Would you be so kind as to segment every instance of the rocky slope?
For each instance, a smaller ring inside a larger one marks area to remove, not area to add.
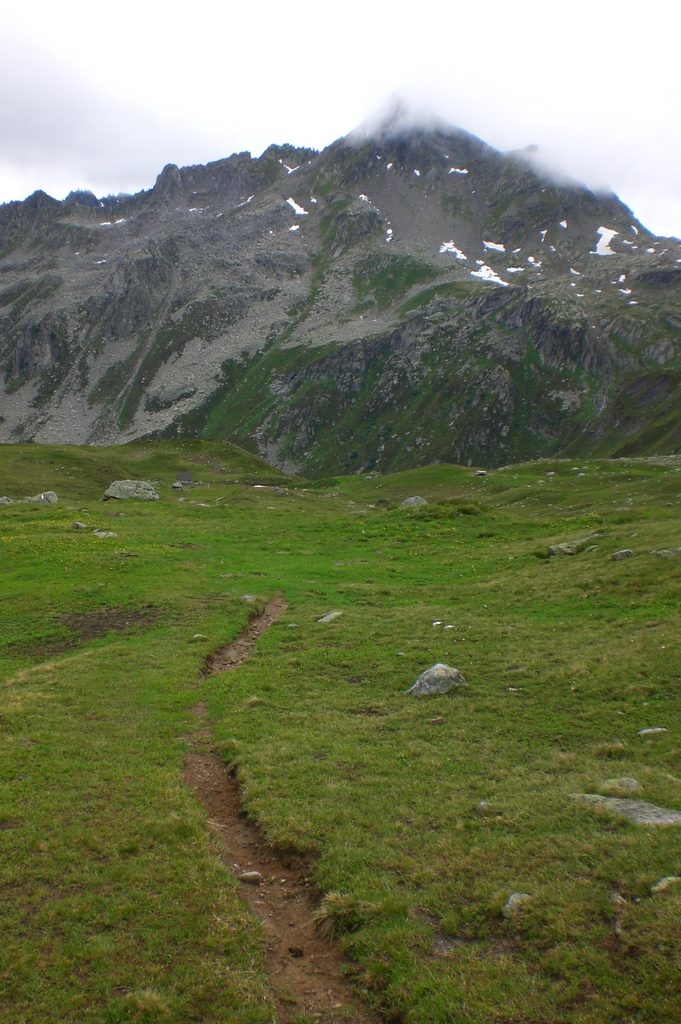
[[[397,469],[441,460],[492,465],[561,451],[627,454],[676,450],[681,444],[681,243],[651,235],[614,195],[598,196],[576,184],[557,184],[542,176],[529,153],[501,154],[461,131],[385,130],[371,136],[342,139],[321,152],[272,146],[257,160],[245,152],[203,167],[165,167],[152,190],[129,197],[97,199],[90,193],[73,193],[61,203],[42,193],[0,208],[0,440],[107,444],[144,436],[225,437],[285,468],[317,477],[342,472]]]

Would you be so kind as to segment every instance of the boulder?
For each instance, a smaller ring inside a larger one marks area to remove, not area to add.
[[[399,506],[400,509],[418,507],[422,506],[427,505],[427,501],[419,496],[413,496],[404,500]]]
[[[593,532],[581,538],[549,546],[548,551],[549,556],[558,556],[562,555],[569,556],[573,556],[586,548],[593,540],[598,538],[601,535]]]
[[[183,491],[183,486],[182,482],[178,481],[176,481],[171,485],[172,489],[179,491]]]
[[[72,525],[71,529],[75,531],[82,530],[88,530],[88,525],[80,521],[75,521]]]
[[[406,692],[411,695],[426,695],[443,694],[449,691],[453,686],[468,686],[467,682],[458,670],[443,663],[437,663],[420,674],[416,681]]]
[[[34,503],[51,504],[58,503],[59,500],[57,494],[53,491],[49,490],[43,493],[30,497],[26,497],[23,501],[30,503]]]
[[[612,560],[622,560],[634,557],[634,552],[630,549],[622,549],[615,552],[611,555]]]
[[[12,504],[12,499],[6,496],[0,496],[0,506],[4,506]]]
[[[119,481],[114,481],[105,492],[104,497],[105,500],[113,499],[122,500],[126,499],[149,500],[158,500],[159,496],[148,482],[132,480],[121,480]]]
[[[627,818],[635,823],[653,826],[681,825],[681,812],[672,809],[662,808],[650,803],[643,801],[623,798],[609,797],[593,794],[571,794],[572,799],[589,805],[597,809]]]
[[[671,558],[681,554],[681,547],[672,547],[674,548],[660,549],[651,551],[651,553],[661,558]]]

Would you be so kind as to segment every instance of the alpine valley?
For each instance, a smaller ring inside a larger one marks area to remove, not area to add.
[[[318,478],[340,473],[396,471],[441,462],[495,466],[557,454],[611,457],[676,452],[681,443],[681,242],[652,235],[617,197],[546,177],[531,150],[502,154],[459,129],[390,129],[341,138],[323,151],[271,145],[258,159],[245,152],[204,166],[166,166],[149,192],[99,199],[89,192],[73,192],[61,203],[42,192],[0,207],[0,441],[107,445],[142,438],[213,438],[234,442],[285,471]]]

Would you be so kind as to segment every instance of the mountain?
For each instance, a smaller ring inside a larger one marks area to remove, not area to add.
[[[245,152],[204,166],[164,167],[153,188],[132,196],[97,198],[90,192],[73,192],[61,203],[41,192],[0,208],[0,440],[107,444],[142,437],[202,436],[232,440],[282,468],[320,478],[335,473],[395,470],[440,461],[494,465],[560,452],[619,455],[674,451],[681,446],[681,243],[652,235],[614,195],[596,195],[580,184],[549,179],[531,151],[502,154],[464,131],[385,128],[341,139],[322,151],[272,145],[258,159]]]

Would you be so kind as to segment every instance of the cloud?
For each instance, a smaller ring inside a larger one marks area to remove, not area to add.
[[[250,5],[193,0],[191,11],[174,2],[119,0],[114,8],[86,0],[35,0],[29,5],[10,0],[0,9],[0,199],[20,198],[39,186],[58,196],[79,185],[103,192],[149,187],[165,162],[200,163],[246,148],[257,154],[274,142],[323,147],[364,121],[396,92],[406,97],[422,118],[457,125],[503,151],[537,143],[542,161],[591,187],[615,190],[643,222],[658,233],[681,233],[681,67],[677,53],[681,24],[681,4],[642,5],[631,0],[572,0],[568,17],[560,4],[537,5],[536,0],[487,0],[483,5],[437,0],[417,11],[396,0],[388,13],[384,0],[346,0],[342,10],[310,0],[293,0],[285,9],[273,0],[255,0]]]
[[[25,193],[41,188],[59,198],[73,188],[86,187],[98,193],[125,191],[131,192],[150,185],[166,162],[195,163],[211,150],[211,143],[200,133],[97,89],[81,75],[61,64],[49,54],[19,38],[4,34],[0,40],[0,201],[20,197],[16,192],[17,187]]]

